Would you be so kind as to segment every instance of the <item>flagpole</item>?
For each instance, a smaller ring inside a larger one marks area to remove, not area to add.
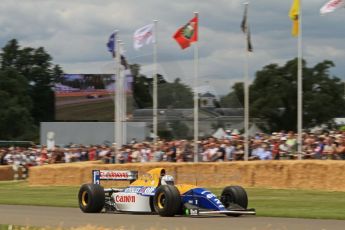
[[[302,93],[303,95],[302,68],[302,54],[303,56],[302,49],[302,0],[300,0],[299,12],[298,17],[299,20],[298,27],[298,74],[297,78],[298,90],[298,100],[297,105],[298,103],[297,109],[298,117],[297,122],[298,136],[297,144],[298,150],[297,148],[298,154],[298,159],[302,159],[302,147],[303,143],[302,140],[303,114]]]
[[[157,59],[157,28],[158,20],[153,20],[154,24],[154,32],[153,30],[154,35],[153,54],[153,63],[154,67],[153,82],[153,133],[154,137],[153,138],[154,150],[156,150],[157,139],[158,135],[158,121],[157,112],[158,102],[157,83],[157,76],[158,72]]]
[[[244,148],[245,146],[244,159],[246,161],[248,161],[249,151],[249,132],[248,134],[249,126],[249,90],[248,86],[249,72],[249,57],[248,30],[249,32],[248,23],[248,14],[249,2],[244,3],[244,4],[246,8],[247,6],[246,23],[245,27],[247,28],[245,34],[246,38],[245,40],[246,44],[246,48],[244,72]]]
[[[121,78],[121,112],[122,110],[121,117],[121,133],[122,135],[121,144],[127,143],[126,121],[127,107],[127,103],[126,84],[127,81],[126,76],[126,66],[122,67],[122,63],[119,67],[124,68],[124,71],[122,71]],[[119,48],[121,52],[122,46],[125,44],[121,42],[121,47],[119,47]]]
[[[115,65],[114,86],[114,92],[113,90],[114,96],[113,95],[114,105],[114,142],[116,145],[117,141],[117,134],[116,117],[117,119],[116,113],[117,109],[116,100],[117,96],[116,98],[117,90],[116,92],[117,80],[117,65],[118,67],[117,51],[114,55],[114,51],[112,51],[113,60]],[[114,40],[113,43],[115,46],[117,42],[116,40],[116,36],[114,36]],[[116,30],[115,29],[114,34],[117,34],[118,31]],[[115,151],[116,153],[116,148]]]
[[[198,162],[198,141],[199,128],[198,126],[199,124],[198,103],[199,105],[198,100],[199,101],[197,89],[198,83],[198,41],[197,41],[193,43],[194,47],[194,162]],[[198,12],[194,12],[195,17],[198,19]]]
[[[116,81],[116,102],[115,100],[116,106],[116,120],[115,118],[116,126],[116,130],[115,128],[116,134],[116,155],[117,157],[120,153],[120,149],[122,144],[121,138],[122,140],[121,133],[121,100],[120,96],[121,86],[121,78],[120,76],[121,72],[120,68],[121,64],[120,45],[120,40],[117,39],[115,40],[116,44],[116,76],[115,77]]]

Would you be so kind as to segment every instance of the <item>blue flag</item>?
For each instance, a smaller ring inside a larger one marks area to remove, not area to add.
[[[115,44],[116,32],[115,32],[111,34],[108,41],[107,45],[108,51],[112,53],[113,57],[115,54]]]

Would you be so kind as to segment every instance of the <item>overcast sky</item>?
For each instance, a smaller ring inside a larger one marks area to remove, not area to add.
[[[200,57],[199,78],[199,86],[208,85],[219,94],[226,94],[234,82],[242,81],[245,52],[245,41],[240,29],[244,5],[242,0],[176,0],[172,1],[162,0],[7,0],[1,0],[0,11],[0,46],[4,46],[9,39],[16,38],[21,46],[44,47],[53,58],[53,62],[62,66],[65,73],[112,73],[114,64],[106,47],[106,43],[111,32],[117,28],[120,32],[120,38],[125,44],[126,55],[130,62],[142,65],[142,72],[147,75],[152,75],[152,46],[147,46],[136,52],[132,47],[132,36],[134,31],[140,27],[150,23],[156,18],[158,22],[158,48],[159,72],[171,81],[178,77],[188,84],[193,84],[193,47],[182,51],[172,37],[175,31],[191,19],[194,11],[199,11],[199,53]],[[297,56],[297,39],[291,36],[291,22],[287,15],[293,0],[250,0],[249,18],[254,52],[249,56],[250,78],[254,79],[254,74],[264,66],[273,63],[285,64],[289,60]],[[341,9],[321,17],[318,9],[329,0],[303,0],[303,53],[309,67],[326,59],[334,61],[336,67],[331,69],[331,74],[341,78],[345,81],[345,45],[344,41],[345,33],[345,9]]]

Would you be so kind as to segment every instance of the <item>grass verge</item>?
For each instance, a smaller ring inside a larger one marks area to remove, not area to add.
[[[252,188],[246,188],[249,199],[249,207],[256,208],[257,216],[286,217],[309,218],[328,219],[340,219],[345,220],[345,192],[339,192],[316,191],[302,190],[268,189]],[[79,187],[54,186],[34,187],[28,186],[27,182],[23,181],[17,182],[0,182],[0,204],[27,205],[58,206],[56,207],[78,207],[77,196]],[[221,194],[221,189],[209,189],[217,195]]]
[[[0,182],[0,204],[21,205],[32,205],[45,206],[68,207],[78,207],[77,193],[80,187],[60,186],[52,186],[36,187],[28,186],[28,183],[24,181],[11,181],[9,182]]]

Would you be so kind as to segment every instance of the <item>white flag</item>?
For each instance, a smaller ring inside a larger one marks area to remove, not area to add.
[[[345,1],[343,0],[332,0],[328,2],[320,9],[320,13],[323,14],[327,13],[332,12],[337,9],[341,7],[344,7],[345,5]]]
[[[153,33],[154,24],[150,24],[143,27],[142,27],[135,31],[133,39],[134,39],[134,49],[138,50],[140,48],[145,44],[155,43],[155,39]]]

